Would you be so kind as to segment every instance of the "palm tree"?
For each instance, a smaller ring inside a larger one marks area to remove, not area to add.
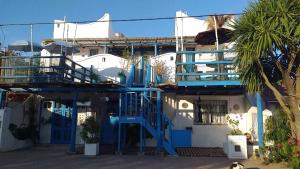
[[[236,41],[235,49],[237,53],[237,66],[241,74],[240,75],[241,82],[246,85],[246,88],[251,92],[261,91],[265,88],[269,89],[273,92],[275,97],[283,110],[288,117],[293,136],[297,137],[298,141],[300,140],[300,112],[298,106],[300,103],[300,69],[299,65],[300,59],[300,4],[300,0],[261,0],[251,4],[245,12],[233,26],[234,30],[233,34],[235,43]]]

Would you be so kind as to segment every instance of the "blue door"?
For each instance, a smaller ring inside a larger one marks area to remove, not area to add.
[[[70,140],[71,128],[71,108],[67,108],[65,107],[67,106],[63,105],[59,108],[54,108],[52,113],[52,117],[51,136],[51,143],[54,144],[69,144]]]
[[[190,130],[173,130],[172,133],[172,143],[174,147],[191,147],[192,145],[192,134]]]
[[[107,117],[102,124],[101,129],[101,144],[112,144],[116,143],[117,131],[118,117],[112,116],[111,115]]]

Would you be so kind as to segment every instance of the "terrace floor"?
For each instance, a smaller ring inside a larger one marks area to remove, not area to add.
[[[67,147],[63,145],[44,145],[42,146],[37,146],[32,148],[10,152],[0,153],[0,168],[3,169],[96,169],[100,168],[109,169],[158,169],[160,168],[175,169],[179,168],[184,169],[228,169],[233,160],[230,160],[224,157],[171,157],[140,155],[101,155],[94,157],[88,157],[81,154],[69,155],[66,153]],[[253,159],[249,159],[241,162],[245,165],[246,169],[278,169],[285,168],[279,164],[265,165],[261,164],[261,161]]]

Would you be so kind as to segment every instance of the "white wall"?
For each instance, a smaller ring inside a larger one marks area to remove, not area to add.
[[[167,75],[162,79],[165,81],[175,82],[175,74],[176,68],[175,64],[176,60],[176,53],[170,52],[171,53],[167,53],[160,55],[155,56],[157,57],[151,57],[150,62],[151,60],[151,65],[153,66],[155,65],[155,61],[164,62],[166,67],[167,67],[168,71],[168,75]],[[173,60],[170,59],[173,58]]]
[[[200,97],[196,95],[177,95],[173,93],[169,93],[164,96],[163,110],[173,121],[174,125],[174,129],[184,130],[188,127],[192,127],[192,147],[223,147],[223,144],[226,140],[226,136],[231,132],[231,126],[227,124],[217,125],[200,125],[194,124],[194,107],[193,102]],[[244,133],[248,132],[249,134],[253,130],[252,136],[254,137],[254,141],[257,141],[257,111],[256,107],[251,106],[247,106],[248,102],[244,95],[225,96],[211,95],[200,95],[201,100],[228,100],[228,114],[231,119],[239,120],[239,129]],[[264,123],[268,116],[272,116],[272,112],[266,109],[263,111]],[[187,103],[189,107],[183,108],[182,106],[183,103]]]
[[[207,25],[208,25],[205,20],[202,20],[191,17],[187,17],[189,16],[187,14],[182,11],[177,11],[176,13],[176,17],[186,17],[188,18],[176,18],[175,23],[175,36],[179,36],[177,37],[184,36],[195,36],[200,32],[206,31],[207,29]]]
[[[120,79],[118,77],[118,73],[122,70],[124,70],[126,75],[128,75],[128,61],[125,59],[114,55],[108,54],[100,54],[96,55],[88,57],[81,59],[76,59],[76,63],[77,63],[87,68],[89,68],[92,66],[98,72],[94,72],[101,76],[101,80],[111,80],[120,81]]]
[[[53,38],[56,39],[60,39],[87,38],[106,38],[111,37],[113,36],[111,22],[109,22],[110,18],[110,15],[106,12],[103,17],[98,20],[99,21],[109,21],[107,22],[96,22],[84,24],[77,24],[77,25],[73,23],[64,23],[64,21],[60,20],[54,20],[54,25]]]
[[[2,118],[2,124],[0,128],[0,152],[11,151],[23,148],[29,147],[32,145],[32,141],[29,139],[23,140],[19,140],[14,137],[9,129],[9,124],[11,123],[15,124],[20,127],[21,123],[23,123],[23,107],[21,104],[15,103],[10,104],[12,105],[13,109],[11,108],[6,107],[5,109],[1,109],[0,111],[0,115]]]
[[[169,103],[168,105],[172,105],[175,107],[169,106],[164,106],[164,112],[167,112],[169,114],[175,113],[175,117],[173,119],[174,129],[186,129],[186,127],[192,127],[192,147],[223,147],[223,144],[226,139],[226,134],[230,133],[230,127],[227,125],[194,125],[194,108],[193,104],[194,100],[198,100],[198,96],[176,95],[176,96],[168,94],[167,99]],[[229,114],[238,117],[245,115],[245,99],[243,95],[233,96],[216,96],[200,95],[201,100],[228,100],[228,110]],[[247,129],[246,123],[244,121],[240,121],[240,129]],[[239,107],[239,110],[234,110],[233,107],[236,103]],[[183,109],[182,103],[187,103],[188,107]],[[244,117],[243,120],[247,120]]]
[[[48,120],[51,119],[52,114],[51,109],[52,108],[44,108],[43,106],[41,113],[41,117],[42,121],[41,119],[40,130],[40,143],[45,144],[45,143],[49,144],[51,141],[51,121]]]

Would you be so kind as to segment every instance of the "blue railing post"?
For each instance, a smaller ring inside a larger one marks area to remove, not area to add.
[[[157,96],[156,105],[157,103],[156,114],[157,116],[156,117],[157,129],[156,127],[157,133],[156,133],[157,135],[157,152],[159,152],[160,151],[162,142],[160,141],[162,141],[161,138],[162,140],[161,135],[161,92],[159,91],[157,91]]]
[[[257,115],[258,131],[258,138],[259,146],[262,147],[264,146],[264,142],[263,137],[264,133],[263,132],[263,117],[262,106],[262,102],[261,93],[259,92],[256,93],[257,110]]]
[[[151,65],[149,64],[147,64],[146,69],[146,76],[144,84],[145,87],[149,87],[149,85],[151,81]]]
[[[73,99],[72,114],[71,132],[71,138],[69,147],[69,151],[73,153],[77,152],[76,151],[76,136],[77,120],[77,102],[79,93],[76,90],[73,95]]]
[[[157,48],[158,50],[157,46],[158,48],[158,46],[156,42],[154,48],[154,56],[157,56],[158,52]]]
[[[139,80],[141,84],[143,84],[144,78],[144,53],[142,49],[141,52],[141,58],[140,67]]]

